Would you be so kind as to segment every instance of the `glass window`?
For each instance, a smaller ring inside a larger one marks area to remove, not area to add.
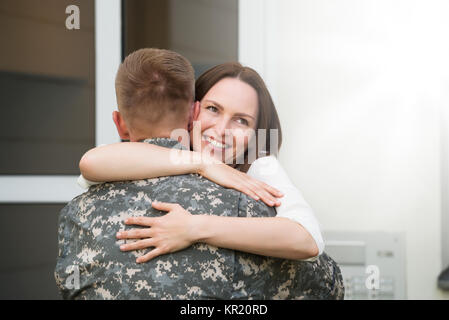
[[[223,62],[238,61],[238,0],[150,0],[146,1],[136,0],[124,0],[124,42],[124,52],[125,56],[139,48],[152,47],[174,50],[189,59],[193,66],[197,77],[207,69]]]
[[[75,2],[68,0],[1,0],[0,5],[0,38],[2,42],[0,53],[0,86],[1,106],[0,129],[0,148],[2,152],[0,159],[0,174],[37,174],[42,175],[79,174],[78,164],[83,153],[95,145],[95,97],[94,0],[79,0]],[[75,3],[80,11],[80,29],[67,30],[66,25],[66,7]]]

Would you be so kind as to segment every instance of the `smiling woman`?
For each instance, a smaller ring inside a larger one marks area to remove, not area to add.
[[[262,156],[277,155],[282,142],[282,133],[279,118],[270,95],[261,77],[252,68],[244,67],[238,63],[224,63],[210,69],[198,78],[196,85],[196,100],[201,101],[201,112],[199,112],[197,121],[201,121],[203,137],[192,131],[192,140],[194,147],[200,145],[205,148],[208,142],[203,140],[205,136],[212,140],[216,140],[229,144],[232,140],[233,152],[228,156],[217,151],[216,157],[228,164],[235,163],[234,167],[243,172],[247,172],[252,161]],[[254,151],[256,155],[252,160],[250,156]],[[225,137],[221,141],[218,137]],[[265,134],[268,129],[269,135]]]

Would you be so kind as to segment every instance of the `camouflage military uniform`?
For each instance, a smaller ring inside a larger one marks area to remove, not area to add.
[[[152,201],[178,203],[192,214],[202,214],[226,216],[242,216],[267,217],[276,215],[274,210],[232,189],[226,189],[196,174],[190,174],[150,179],[110,183],[93,186],[85,193],[75,198],[61,211],[59,221],[59,251],[55,273],[56,281],[63,298],[70,299],[301,299],[342,299],[344,292],[340,270],[334,261],[324,253],[315,263],[265,257],[212,246],[202,243],[195,244],[186,249],[157,257],[144,264],[136,264],[135,259],[149,249],[130,252],[121,252],[118,247],[123,241],[116,241],[116,232],[124,228],[124,219],[131,216],[159,216],[166,214],[151,207]],[[162,138],[144,140],[146,142],[170,148],[182,148],[176,141]],[[75,270],[79,270],[79,285],[69,284]]]

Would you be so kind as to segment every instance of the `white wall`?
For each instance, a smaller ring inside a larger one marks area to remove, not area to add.
[[[441,78],[448,75],[449,2],[445,1],[375,0],[264,0],[265,30],[271,30],[264,39],[263,47],[268,48],[262,56],[244,51],[241,56],[244,63],[250,64],[253,60],[272,90],[284,130],[284,139],[280,160],[314,209],[325,230],[378,231],[406,232],[407,298],[412,299],[449,298],[436,288],[436,279],[442,268],[441,239],[442,199],[440,110],[449,103],[448,95],[442,95]],[[240,22],[251,15],[241,2]]]
[[[115,91],[115,76],[121,62],[121,1],[117,0],[96,0],[95,3],[95,49],[96,58],[95,63],[96,85],[96,145],[115,143],[121,140],[118,134],[112,119],[112,112],[117,110],[117,105]]]

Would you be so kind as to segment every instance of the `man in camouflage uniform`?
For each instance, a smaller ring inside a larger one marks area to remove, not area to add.
[[[116,240],[116,233],[123,228],[125,218],[138,216],[157,217],[165,214],[150,206],[153,201],[177,203],[192,214],[203,214],[236,217],[275,217],[275,210],[235,190],[224,188],[196,174],[190,174],[133,181],[107,183],[91,187],[87,192],[73,199],[60,213],[59,230],[59,251],[55,273],[56,282],[64,299],[342,299],[344,292],[340,270],[334,261],[324,253],[314,262],[298,261],[261,256],[199,243],[180,251],[159,256],[143,264],[138,264],[134,261],[144,251],[123,252],[118,248],[121,242]],[[158,138],[156,133],[154,138],[147,139],[142,142],[169,148],[183,148],[177,141],[162,137]]]

